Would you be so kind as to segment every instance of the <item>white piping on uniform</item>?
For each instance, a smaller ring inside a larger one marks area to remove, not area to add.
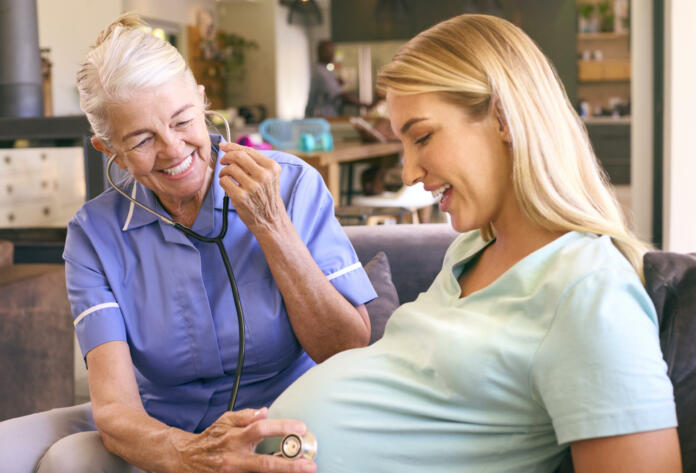
[[[328,275],[326,279],[331,280],[342,275],[359,268],[363,265],[359,262],[358,262],[351,265],[333,273]]]
[[[107,302],[109,303],[104,303],[93,306],[89,308],[82,312],[79,316],[75,318],[74,323],[73,321],[75,327],[78,323],[88,315],[96,311],[107,308],[117,308],[120,306],[115,302]]]
[[[132,217],[134,209],[134,202],[130,202],[129,210],[126,221],[122,229],[122,231],[126,231]],[[131,195],[131,196],[134,200],[136,198],[137,182],[138,181],[134,181],[133,188]]]

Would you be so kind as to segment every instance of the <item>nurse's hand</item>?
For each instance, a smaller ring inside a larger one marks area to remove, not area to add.
[[[268,409],[264,408],[258,410],[248,409],[226,413],[202,433],[174,441],[180,456],[178,464],[182,466],[181,472],[212,473],[245,473],[249,472],[266,473],[316,473],[316,463],[306,459],[290,460],[270,455],[253,453],[255,446],[267,437],[280,437],[294,432],[302,436],[306,431],[306,426],[299,421],[287,420],[267,420]]]
[[[226,165],[220,172],[220,184],[230,199],[240,217],[253,233],[262,230],[272,228],[274,224],[288,219],[286,208],[280,194],[280,177],[281,167],[277,162],[254,149],[233,143],[221,143],[220,148],[227,153],[221,158],[221,163]]]

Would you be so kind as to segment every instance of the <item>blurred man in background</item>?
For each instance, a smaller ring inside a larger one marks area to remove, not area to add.
[[[364,104],[353,94],[342,90],[342,81],[336,76],[333,65],[335,46],[331,40],[323,40],[318,45],[318,62],[313,66],[309,95],[305,111],[305,117],[331,117],[341,115],[344,103],[359,106],[368,106],[372,104]]]

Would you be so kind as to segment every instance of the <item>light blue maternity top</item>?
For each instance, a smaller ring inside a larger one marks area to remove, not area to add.
[[[485,247],[477,231],[459,236],[446,253],[443,268],[430,288],[415,301],[401,306],[388,322],[384,338],[368,348],[342,352],[307,372],[276,400],[270,409],[273,418],[295,418],[304,421],[318,439],[318,473],[547,472],[555,471],[571,441],[672,427],[677,425],[673,393],[660,350],[654,306],[629,263],[607,237],[570,232],[524,258],[488,287],[461,299],[458,278],[468,261]]]

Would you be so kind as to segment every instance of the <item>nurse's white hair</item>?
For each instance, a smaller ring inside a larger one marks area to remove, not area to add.
[[[172,80],[183,79],[195,90],[197,85],[192,73],[181,55],[173,45],[152,35],[149,28],[138,15],[126,12],[100,33],[94,45],[82,63],[77,75],[77,84],[80,100],[80,106],[88,118],[95,136],[103,142],[106,146],[110,146],[110,127],[107,110],[110,104],[128,102],[135,94],[167,83]]]
[[[577,231],[611,236],[614,245],[624,254],[643,280],[643,255],[649,247],[628,229],[618,202],[591,147],[585,127],[574,110],[551,64],[531,39],[520,29],[508,21],[488,15],[462,15],[440,23],[412,38],[379,73],[378,89],[396,94],[438,93],[448,102],[463,107],[474,121],[484,117],[492,107],[497,107],[501,118],[509,128],[513,158],[513,182],[515,195],[523,211],[530,220],[541,227],[553,231]],[[489,224],[481,229],[484,240],[495,237],[494,228]]]

